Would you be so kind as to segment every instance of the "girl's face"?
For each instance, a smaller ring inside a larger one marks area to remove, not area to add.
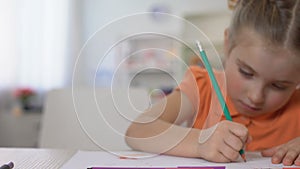
[[[300,82],[300,78],[299,74],[300,70],[300,56],[297,56],[288,50],[279,46],[276,46],[268,44],[255,32],[248,30],[243,30],[236,39],[236,44],[229,53],[228,46],[228,38],[225,33],[225,56],[226,54],[225,69],[228,95],[238,112],[249,117],[253,117],[271,112],[275,112],[285,105],[294,92],[297,86]]]

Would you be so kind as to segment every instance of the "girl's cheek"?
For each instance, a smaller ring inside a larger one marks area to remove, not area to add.
[[[240,95],[242,92],[242,87],[243,85],[241,84],[242,82],[236,79],[231,79],[233,80],[230,80],[228,84],[229,86],[228,85],[229,93],[232,95]]]
[[[269,97],[269,101],[271,105],[279,105],[284,103],[289,99],[285,96],[281,95],[275,95],[277,96]]]
[[[234,95],[238,94],[240,93],[241,95],[242,90],[242,86],[244,86],[244,82],[240,79],[239,74],[233,72],[229,72],[228,76],[226,80],[227,80],[227,85],[228,91],[231,96]]]
[[[276,94],[272,93],[274,94],[269,93],[269,94],[270,95],[265,97],[267,98],[265,104],[266,108],[270,110],[271,111],[275,111],[280,108],[287,103],[290,97],[288,96],[290,95],[284,94],[280,94],[274,93]]]

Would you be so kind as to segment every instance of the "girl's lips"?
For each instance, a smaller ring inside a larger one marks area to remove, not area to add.
[[[261,110],[261,108],[253,106],[251,106],[247,104],[242,101],[239,101],[240,105],[241,103],[242,108],[248,111],[257,111]]]

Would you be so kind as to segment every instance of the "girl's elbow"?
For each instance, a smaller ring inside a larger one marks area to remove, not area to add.
[[[136,149],[136,145],[134,139],[135,133],[134,135],[135,127],[131,125],[130,125],[126,131],[125,134],[125,141],[128,146],[133,149]]]

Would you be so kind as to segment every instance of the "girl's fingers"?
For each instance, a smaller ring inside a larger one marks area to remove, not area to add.
[[[298,152],[294,150],[289,150],[286,154],[283,159],[283,162],[281,162],[285,165],[289,166],[294,164],[294,162],[299,155],[299,152]]]
[[[262,156],[267,157],[272,157],[276,152],[278,148],[279,147],[275,147],[268,149],[264,150],[261,152]]]
[[[287,152],[287,149],[283,147],[281,147],[281,149],[280,147],[272,157],[272,163],[277,164],[281,163]]]
[[[296,166],[300,166],[300,154],[299,154],[294,163]]]
[[[300,149],[292,148],[294,149],[289,148],[285,145],[281,145],[283,146],[279,146],[264,150],[261,152],[262,156],[267,157],[272,157],[272,163],[277,164],[282,163],[285,165],[289,166],[294,164],[298,166],[300,166]]]
[[[234,135],[230,134],[230,135],[224,138],[224,142],[229,146],[236,151],[238,151],[242,149],[243,147],[243,143],[241,139]]]
[[[231,160],[225,156],[221,151],[220,154],[220,158],[219,156],[220,161],[217,162],[223,163],[227,163],[231,162]]]
[[[221,152],[225,157],[226,158],[230,160],[231,161],[235,161],[239,158],[240,154],[239,156],[239,150],[235,150],[229,145],[224,141],[224,144],[222,146],[220,152],[221,150]]]
[[[207,152],[208,153],[203,154],[205,155],[201,157],[207,160],[215,162],[218,162],[227,163],[232,161],[229,159],[225,156],[224,156],[220,150],[220,148],[221,150],[224,146],[220,144],[216,144],[219,146],[214,146],[215,149]]]
[[[229,131],[233,134],[238,137],[243,141],[241,142],[246,142],[248,140],[249,136],[248,130],[244,125],[236,123],[230,122]]]
[[[231,160],[225,156],[222,152],[219,152],[219,156],[217,161],[215,162],[219,162],[226,163],[231,162]]]
[[[248,135],[248,137],[246,141],[247,145],[248,144],[251,142],[252,142],[253,139],[251,135]]]

